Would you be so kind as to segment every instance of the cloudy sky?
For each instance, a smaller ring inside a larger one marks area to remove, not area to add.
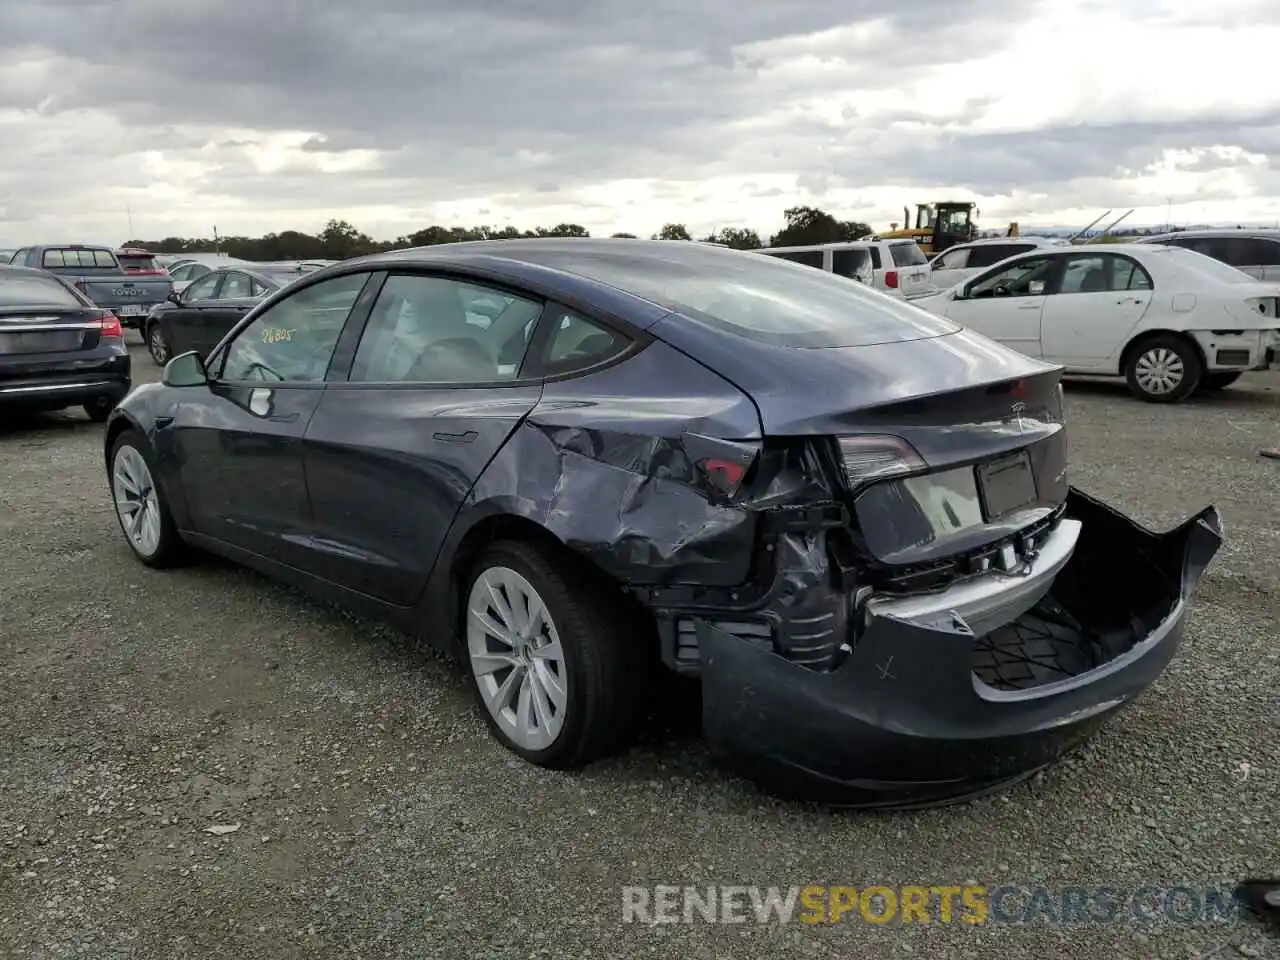
[[[346,218],[377,238],[390,238],[435,222],[530,226],[571,220],[598,232],[650,233],[672,220],[702,231],[731,224],[775,231],[787,206],[805,202],[885,229],[907,202],[952,198],[978,200],[982,224],[1085,224],[1107,209],[1139,208],[1131,223],[1164,223],[1170,203],[1175,221],[1280,221],[1280,89],[1273,63],[1280,46],[1280,4],[1272,0],[897,0],[358,0],[269,0],[245,5],[207,0],[0,0],[0,243],[201,235],[319,229],[329,217]]]

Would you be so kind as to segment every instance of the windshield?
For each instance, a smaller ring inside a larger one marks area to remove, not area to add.
[[[153,255],[128,254],[117,254],[117,258],[126,272],[131,273],[161,273],[165,272]]]
[[[1257,279],[1246,273],[1205,254],[1179,247],[1163,247],[1163,255],[1174,257],[1179,267],[1207,278],[1213,279],[1220,283],[1256,283]]]
[[[51,277],[24,275],[0,275],[0,309],[14,307],[33,307],[46,306],[64,308],[77,308],[85,306],[71,290]]]
[[[821,270],[754,253],[731,251],[706,245],[673,243],[671,251],[612,251],[529,248],[522,258],[607,284],[713,327],[759,342],[799,348],[847,347],[930,338],[956,332],[961,327],[920,309],[867,290],[862,284]]]

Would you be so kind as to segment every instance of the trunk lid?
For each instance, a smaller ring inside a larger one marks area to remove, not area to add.
[[[38,359],[40,354],[56,354],[92,350],[99,345],[102,332],[101,318],[103,311],[91,308],[64,308],[50,307],[20,308],[0,307],[0,365],[7,359]]]
[[[171,280],[158,278],[153,279],[135,275],[99,279],[86,277],[74,280],[75,285],[98,306],[109,308],[121,318],[134,318],[146,316],[153,306],[166,300],[172,289]]]

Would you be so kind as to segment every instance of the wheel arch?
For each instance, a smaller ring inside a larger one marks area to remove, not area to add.
[[[1172,337],[1190,345],[1195,352],[1205,373],[1209,371],[1208,360],[1201,346],[1196,339],[1186,332],[1162,328],[1144,330],[1132,337],[1121,351],[1117,373],[1122,376],[1126,374],[1129,363],[1137,349],[1145,342],[1161,337]]]

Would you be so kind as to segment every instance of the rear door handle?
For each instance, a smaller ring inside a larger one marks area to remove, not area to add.
[[[154,419],[154,423],[157,429],[162,429],[172,424],[175,419],[171,416],[158,416]]]
[[[457,442],[468,443],[472,442],[478,438],[478,432],[474,431],[466,431],[459,433],[436,432],[432,435],[434,439],[446,442]]]
[[[1040,310],[1042,306],[1041,304],[1022,304],[1024,305],[1019,305],[1018,309],[1023,310]]]

